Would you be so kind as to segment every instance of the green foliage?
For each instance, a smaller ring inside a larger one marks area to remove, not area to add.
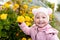
[[[19,15],[11,9],[7,9],[7,10],[1,10],[0,13],[2,14],[2,13],[7,13],[8,14],[8,16],[6,20],[2,20],[0,19],[0,38],[1,38],[1,40],[19,40],[21,38],[26,35],[23,32],[20,32],[20,28],[18,27],[18,23],[16,21],[17,20],[17,16]],[[16,34],[18,33],[18,36]],[[9,10],[7,11],[7,10]]]
[[[60,4],[58,4],[57,12],[58,11],[60,11]]]

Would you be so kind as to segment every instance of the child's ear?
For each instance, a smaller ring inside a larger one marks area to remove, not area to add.
[[[33,10],[32,8],[32,12],[35,16],[37,12],[37,9],[35,7]]]
[[[48,8],[48,15],[52,14],[52,9],[50,8]]]

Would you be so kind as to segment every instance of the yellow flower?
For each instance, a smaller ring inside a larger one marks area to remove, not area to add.
[[[9,2],[5,2],[8,3],[9,5],[13,3],[11,1],[7,1]]]
[[[29,16],[25,16],[25,21],[30,21],[30,17]]]
[[[33,40],[30,38],[28,38],[28,40]]]
[[[28,2],[32,2],[32,0],[28,0]]]
[[[50,17],[50,21],[52,21],[52,19],[53,15],[51,13]]]
[[[5,8],[4,4],[2,7],[3,8]]]
[[[26,25],[29,26],[32,24],[30,22],[26,22]]]
[[[14,4],[13,8],[14,12],[18,7],[19,9],[19,4]]]
[[[3,19],[7,19],[7,14],[1,14],[0,18]]]
[[[31,20],[32,21],[33,21],[32,17]]]
[[[24,14],[24,11],[22,10],[19,11],[21,12],[19,13]]]
[[[18,16],[17,18],[17,22],[24,22],[25,20],[26,19],[22,16]]]
[[[6,3],[6,4],[3,5],[7,8],[11,7],[10,6],[10,5]]]
[[[34,19],[34,16],[31,18]]]
[[[27,40],[24,36],[22,39],[23,40]]]
[[[25,3],[23,6],[24,9],[27,9],[28,7],[27,3],[26,5]]]
[[[20,13],[24,13],[21,11],[20,9]]]
[[[1,7],[4,7],[9,8],[11,3],[12,2],[7,1],[9,2],[7,2]]]

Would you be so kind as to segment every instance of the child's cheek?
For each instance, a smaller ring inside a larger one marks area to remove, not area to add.
[[[48,16],[45,20],[45,22],[49,22],[49,18]]]
[[[48,20],[46,20],[46,23],[48,23]]]
[[[49,20],[45,20],[45,23],[49,23]]]

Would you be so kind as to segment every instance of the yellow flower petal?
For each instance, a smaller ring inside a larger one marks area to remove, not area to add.
[[[26,5],[25,3],[23,6],[24,9],[27,9],[28,7],[27,3]]]
[[[9,8],[11,4],[11,2],[9,1],[7,2],[3,5],[4,7]]]
[[[7,14],[1,14],[0,18],[3,19],[7,19]]]
[[[50,21],[52,21],[53,15],[51,13],[50,17]]]
[[[32,24],[30,22],[26,22],[26,25],[29,26]]]
[[[30,21],[30,17],[29,16],[25,16],[25,21]]]
[[[32,2],[32,0],[28,0],[28,2]]]
[[[18,4],[14,4],[13,8],[14,12],[18,7],[19,9],[19,5]]]
[[[26,19],[22,16],[18,16],[17,18],[17,22],[24,22],[25,20]]]
[[[23,40],[27,40],[24,36],[22,39]]]

